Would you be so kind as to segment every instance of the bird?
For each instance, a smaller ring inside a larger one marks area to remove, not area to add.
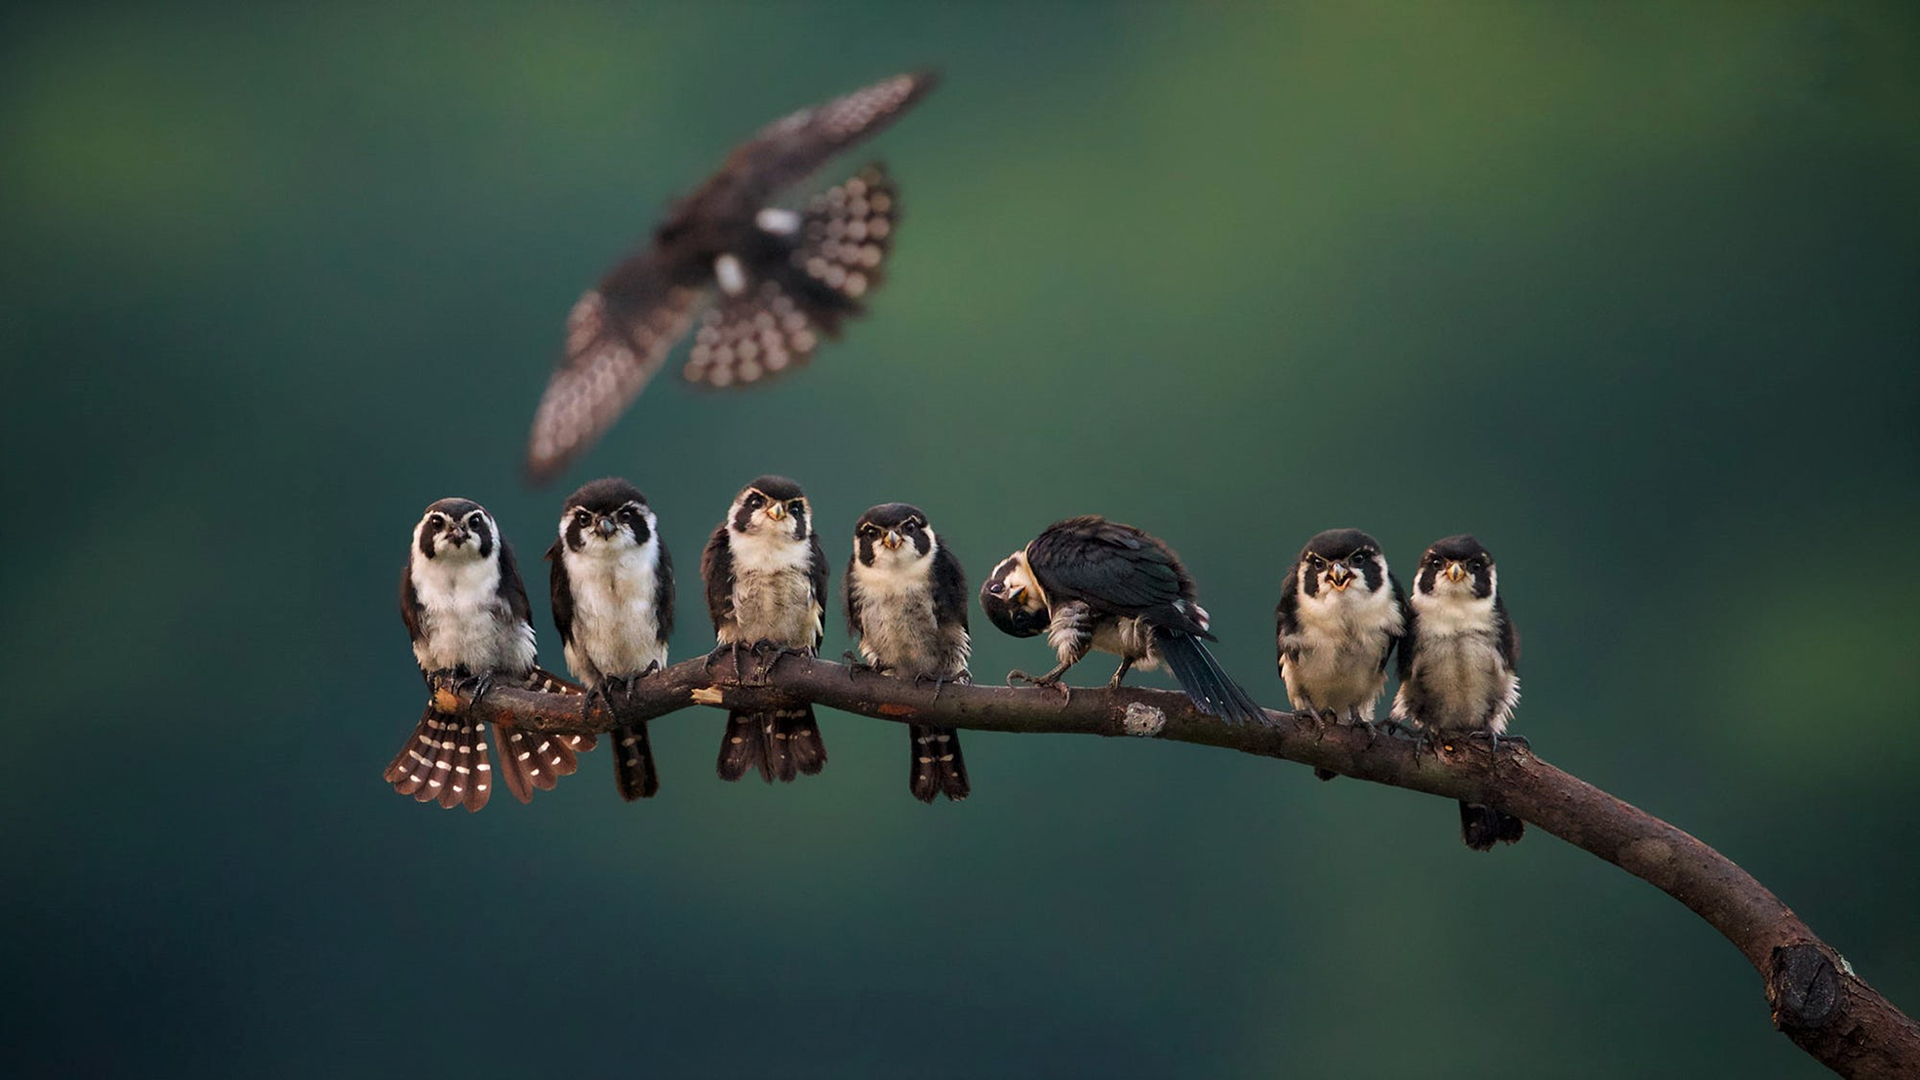
[[[1519,636],[1498,592],[1498,575],[1493,556],[1474,536],[1465,534],[1441,539],[1426,549],[1418,567],[1410,600],[1410,621],[1399,653],[1399,686],[1392,708],[1392,719],[1415,726],[1435,739],[1453,733],[1491,738],[1496,752],[1519,700]],[[1496,841],[1517,842],[1524,833],[1524,821],[1495,807],[1463,801],[1459,803],[1463,841],[1475,851],[1491,850]]]
[[[1134,665],[1149,671],[1164,662],[1199,711],[1233,722],[1267,722],[1263,710],[1222,670],[1202,640],[1217,640],[1208,630],[1209,616],[1196,600],[1195,583],[1167,544],[1133,526],[1083,515],[1051,524],[1028,544],[999,563],[983,585],[980,603],[992,622],[1010,636],[1029,637],[1045,633],[1060,663],[1039,678],[1015,670],[1008,679],[1040,686],[1059,686],[1064,673],[1093,649],[1118,654],[1122,660],[1107,688],[1116,688]]]
[[[814,529],[810,505],[800,485],[784,477],[767,475],[750,482],[734,499],[727,517],[713,533],[703,552],[701,571],[718,645],[708,658],[709,665],[730,651],[738,673],[740,649],[748,646],[756,654],[772,651],[763,674],[788,650],[815,656],[824,635],[824,605],[829,579],[828,563]],[[799,774],[818,775],[827,761],[826,751],[810,704],[752,712],[732,711],[716,766],[721,779],[734,782],[756,767],[764,780],[790,782]]]
[[[1379,542],[1358,528],[1326,530],[1310,538],[1288,570],[1276,611],[1278,668],[1291,704],[1314,715],[1371,729],[1376,703],[1386,687],[1388,659],[1405,632],[1407,602],[1401,585],[1391,573]],[[1318,768],[1315,775],[1325,780],[1336,774]]]
[[[525,467],[534,484],[550,479],[604,433],[649,381],[697,318],[702,321],[682,375],[690,382],[718,388],[761,383],[805,363],[823,337],[837,337],[845,320],[865,313],[864,298],[880,285],[898,221],[900,194],[881,163],[871,163],[794,211],[775,204],[779,192],[807,178],[832,157],[887,127],[936,86],[936,72],[903,73],[779,119],[733,150],[716,173],[669,209],[646,243],[619,263],[576,303],[568,317],[563,353],[536,410]]]
[[[552,612],[569,670],[584,685],[589,697],[599,696],[619,716],[612,690],[630,691],[636,680],[666,666],[674,616],[674,586],[671,556],[660,534],[657,517],[640,491],[625,479],[610,477],[586,483],[567,499],[558,524],[558,537],[548,551]],[[613,728],[615,778],[618,791],[627,802],[656,795],[660,781],[644,721]]]
[[[579,689],[538,667],[528,598],[511,549],[485,507],[465,498],[444,498],[429,505],[414,530],[408,562],[402,572],[400,613],[431,696],[424,715],[383,776],[399,792],[449,809],[459,805],[476,812],[490,799],[492,773],[485,733],[468,709],[456,715],[439,709],[431,695],[442,687],[470,691],[475,703],[497,682],[556,693]],[[494,739],[501,749],[502,778],[510,792],[523,803],[577,769],[577,753],[593,749],[593,736],[546,735],[494,724]]]
[[[967,584],[958,558],[931,528],[924,512],[910,503],[888,503],[869,508],[855,524],[854,549],[842,584],[848,623],[866,665],[886,674],[936,683],[970,681],[968,667],[971,645],[967,620]],[[965,799],[971,791],[957,730],[949,727],[910,723],[909,791],[918,800],[931,804],[940,793],[954,801]]]

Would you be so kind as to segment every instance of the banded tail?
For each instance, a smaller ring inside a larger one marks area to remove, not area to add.
[[[753,713],[732,712],[720,750],[716,771],[722,780],[737,781],[755,767],[765,781],[792,782],[799,774],[814,775],[822,771],[828,758],[811,705],[801,707]]]
[[[592,749],[593,736],[555,735],[494,724],[495,740],[500,749],[501,760],[500,777],[509,792],[522,803],[530,803],[534,790],[552,790],[560,777],[574,773],[578,767],[576,749]]]
[[[1198,636],[1181,630],[1164,627],[1155,627],[1155,640],[1168,667],[1184,691],[1200,711],[1231,723],[1250,722],[1266,724],[1266,714],[1256,702],[1226,674]]]
[[[1521,819],[1492,807],[1463,801],[1459,802],[1462,838],[1467,847],[1476,851],[1490,851],[1497,842],[1516,843],[1524,836],[1525,824]]]
[[[937,795],[943,794],[951,801],[964,800],[971,791],[957,729],[927,725],[910,724],[910,762],[909,787],[915,799],[931,804]]]
[[[612,732],[615,780],[621,797],[629,802],[654,796],[659,791],[659,778],[649,739],[647,726],[644,722],[636,725],[615,728]]]
[[[414,796],[418,802],[436,802],[445,809],[463,805],[472,813],[484,807],[491,793],[491,773],[484,725],[460,716],[444,715],[429,706],[400,752],[386,768],[383,776],[401,794]]]

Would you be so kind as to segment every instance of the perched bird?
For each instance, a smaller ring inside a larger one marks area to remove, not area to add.
[[[772,664],[783,650],[816,655],[824,633],[824,606],[829,576],[826,558],[813,528],[809,503],[798,483],[780,476],[763,476],[750,483],[734,500],[726,520],[716,529],[703,552],[701,571],[718,644],[709,662],[731,650],[737,668],[741,647],[751,647],[755,653],[773,649]],[[818,774],[828,759],[811,704],[756,713],[732,711],[716,765],[722,780],[737,780],[756,767],[765,780],[793,781],[797,774]]]
[[[1436,737],[1452,733],[1490,737],[1496,750],[1519,700],[1518,635],[1497,592],[1497,572],[1492,555],[1470,534],[1437,540],[1425,553],[1419,565],[1411,598],[1411,617],[1398,664],[1400,683],[1392,708],[1393,719],[1415,725]],[[1460,807],[1463,840],[1473,850],[1490,850],[1496,841],[1517,842],[1524,833],[1524,822],[1496,808],[1462,801]]]
[[[664,362],[668,353],[718,294],[718,305],[706,313],[683,374],[689,381],[718,387],[745,386],[764,381],[805,362],[822,337],[837,337],[843,320],[864,313],[863,298],[880,284],[898,216],[898,193],[878,162],[813,199],[800,212],[779,207],[773,201],[782,190],[806,178],[835,155],[883,129],[932,89],[938,79],[931,72],[898,75],[774,122],[729,155],[717,173],[670,209],[647,245],[621,262],[570,313],[563,356],[538,407],[529,442],[527,470],[534,482],[547,480],[606,431]]]
[[[1405,632],[1407,602],[1399,582],[1391,574],[1379,543],[1371,536],[1355,528],[1323,531],[1309,540],[1289,569],[1276,612],[1278,668],[1293,706],[1340,722],[1371,727],[1376,703],[1385,688],[1388,657]],[[1316,776],[1329,780],[1335,773],[1316,769]]]
[[[889,503],[869,508],[855,525],[854,549],[843,584],[849,627],[867,664],[884,673],[937,683],[968,680],[970,641],[967,622],[967,589],[963,571],[956,557],[932,530],[922,510],[906,503]],[[965,799],[970,788],[957,731],[953,728],[910,723],[910,793],[930,804],[939,793],[951,800]]]
[[[1094,648],[1119,655],[1122,662],[1107,686],[1116,688],[1133,665],[1150,671],[1163,661],[1200,711],[1231,721],[1266,721],[1263,711],[1220,667],[1201,640],[1215,638],[1208,630],[1208,615],[1196,602],[1194,582],[1166,543],[1133,527],[1092,515],[1056,522],[997,566],[981,589],[982,607],[996,626],[1016,638],[1046,634],[1060,663],[1038,679],[1017,670],[1008,679],[1056,687],[1067,670]]]
[[[476,702],[497,680],[532,689],[564,692],[568,685],[535,665],[535,641],[527,595],[511,550],[487,510],[470,500],[449,497],[431,504],[414,530],[412,550],[401,580],[401,613],[419,666],[430,690],[452,683],[471,690]],[[492,772],[482,725],[467,716],[442,712],[430,698],[424,717],[383,775],[399,792],[449,808],[459,805],[476,812],[489,800]],[[577,771],[576,752],[592,749],[593,737],[543,735],[495,725],[494,736],[502,751],[502,777],[509,791],[522,802],[530,801],[534,789],[550,790],[561,776]]]
[[[640,491],[624,479],[606,478],[587,483],[568,498],[559,521],[558,537],[548,551],[552,612],[570,671],[584,684],[590,697],[598,696],[618,713],[610,689],[630,690],[635,680],[665,666],[674,615],[674,588],[671,557],[658,531],[657,517]],[[660,784],[644,721],[614,728],[614,765],[618,791],[628,801],[655,795]]]

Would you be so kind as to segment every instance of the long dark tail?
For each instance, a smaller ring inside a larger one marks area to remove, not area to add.
[[[956,729],[928,725],[910,724],[910,763],[909,784],[912,795],[923,802],[932,803],[937,795],[943,794],[951,801],[964,800],[971,791],[959,738]]]
[[[444,715],[429,706],[396,758],[385,768],[384,777],[401,794],[414,796],[418,802],[438,802],[443,809],[464,805],[471,813],[486,805],[491,792],[491,772],[484,726],[462,717]]]
[[[1497,842],[1516,843],[1524,836],[1525,824],[1521,819],[1492,807],[1460,801],[1459,805],[1462,837],[1465,845],[1476,851],[1490,851]]]
[[[560,777],[574,773],[579,768],[575,748],[585,741],[591,747],[590,737],[566,736],[524,731],[502,725],[494,725],[495,739],[500,749],[501,763],[501,780],[512,795],[523,803],[530,802],[534,790],[550,790],[555,787]]]
[[[814,775],[822,771],[828,758],[811,705],[806,706],[753,713],[730,712],[728,728],[721,745],[717,765],[718,776],[725,781],[739,781],[751,768],[757,768],[764,781],[792,782],[799,774]]]
[[[1162,627],[1155,627],[1156,642],[1172,673],[1188,696],[1201,711],[1232,723],[1245,722],[1266,723],[1264,711],[1223,670],[1199,638],[1183,631]]]
[[[659,791],[659,778],[645,723],[615,728],[612,733],[616,785],[622,798],[631,801],[654,796]]]

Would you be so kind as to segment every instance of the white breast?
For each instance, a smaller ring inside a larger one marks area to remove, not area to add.
[[[870,662],[906,675],[934,675],[950,677],[965,668],[967,657],[964,632],[951,642],[940,631],[934,609],[931,578],[932,557],[903,559],[877,549],[875,566],[854,562],[850,582],[861,610],[861,654]],[[957,659],[947,655],[957,643],[961,651]]]
[[[813,595],[811,579],[811,545],[787,535],[743,534],[736,531],[729,535],[729,552],[732,560],[735,627],[720,632],[721,643],[737,639],[743,642],[770,641],[789,648],[813,648],[823,612],[820,598]]]
[[[417,661],[424,670],[447,670],[463,666],[473,673],[496,672],[522,673],[530,670],[536,658],[532,625],[517,620],[499,596],[499,561],[444,557],[429,559],[415,555],[409,568],[419,608],[421,636],[414,646]]]
[[[1426,714],[1415,718],[1439,730],[1487,729],[1503,734],[1519,698],[1519,680],[1505,665],[1494,630],[1493,599],[1434,598],[1421,594],[1414,598],[1419,636],[1411,678],[1420,688]],[[1398,717],[1407,696],[1404,689],[1394,708]]]
[[[1403,617],[1390,589],[1382,588],[1372,593],[1340,592],[1317,596],[1299,595],[1296,611],[1297,631],[1279,642],[1285,656],[1280,667],[1290,700],[1297,706],[1330,709],[1342,714],[1358,709],[1363,718],[1371,719],[1375,702],[1384,689],[1386,677],[1381,664],[1393,636],[1402,631]]]
[[[593,683],[604,677],[625,677],[639,674],[655,663],[666,666],[668,648],[658,638],[657,579],[659,548],[657,538],[640,547],[591,544],[582,552],[562,549],[573,606],[572,639],[566,649],[568,666],[578,678]]]

